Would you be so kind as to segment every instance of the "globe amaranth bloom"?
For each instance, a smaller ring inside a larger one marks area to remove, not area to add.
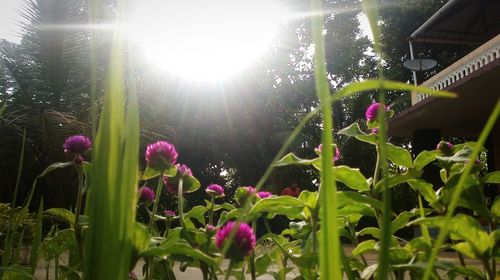
[[[453,145],[452,143],[445,141],[440,141],[436,146],[436,150],[440,152],[444,155],[450,156],[454,153],[452,151]]]
[[[181,176],[193,176],[193,174],[191,170],[187,165],[183,164],[176,164],[177,174]]]
[[[221,186],[217,184],[212,184],[208,186],[207,187],[205,191],[210,195],[216,197],[223,197],[224,195],[224,188]]]
[[[163,183],[169,193],[177,193],[179,180],[187,176],[193,176],[191,169],[186,165],[184,164],[176,164],[175,166],[177,170],[177,172],[175,176],[170,178],[168,176],[164,175],[163,179]]]
[[[178,154],[173,144],[165,141],[159,141],[154,143],[147,146],[145,154],[145,159],[150,167],[159,170],[164,170],[170,167],[175,164],[178,156]]]
[[[226,241],[227,242],[231,242],[228,252],[228,256],[231,258],[240,259],[244,257],[249,255],[255,246],[256,242],[256,238],[254,233],[252,229],[248,224],[244,223],[237,223],[233,221],[229,221],[226,225],[221,227],[217,232],[215,236],[215,243],[218,249],[222,249]],[[234,227],[238,225],[238,228],[234,236],[233,240],[228,240]]]
[[[267,198],[273,195],[271,194],[273,193],[265,191],[261,191],[257,193],[257,196],[262,199]]]
[[[145,202],[150,203],[154,201],[155,197],[155,193],[148,187],[141,187],[140,189],[139,187],[140,200]]]
[[[255,187],[251,186],[248,186],[244,187],[247,191],[249,195],[255,194],[256,192]]]
[[[164,212],[164,216],[167,217],[174,217],[176,216],[176,212],[171,210],[165,210]]]
[[[301,189],[295,186],[291,186],[291,187],[284,188],[281,193],[281,195],[286,195],[294,197],[298,197],[300,195]]]
[[[83,135],[74,135],[67,138],[66,139],[63,145],[64,152],[67,154],[72,154],[75,156],[74,161],[78,163],[80,163],[84,161],[82,154],[91,149],[91,140],[87,137]]]
[[[366,109],[365,113],[365,117],[367,121],[372,121],[377,119],[377,115],[380,105],[380,103],[373,103]],[[387,106],[385,106],[385,111],[387,112],[389,111],[389,107]]]
[[[338,147],[335,147],[335,151],[334,158],[333,157],[334,162],[339,160],[341,155],[339,150]],[[320,144],[315,150],[315,152],[319,155],[321,154],[322,150],[322,144]]]

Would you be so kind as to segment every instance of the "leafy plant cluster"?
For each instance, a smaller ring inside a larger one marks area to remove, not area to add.
[[[119,34],[114,37],[111,48],[107,88],[97,131],[93,139],[91,162],[85,157],[88,139],[78,136],[84,145],[66,149],[75,155],[73,161],[53,164],[38,176],[26,201],[8,216],[9,224],[5,239],[0,272],[1,279],[31,279],[38,270],[37,266],[42,258],[48,263],[46,279],[52,266],[54,279],[123,279],[128,278],[173,279],[188,268],[199,268],[204,279],[257,278],[267,273],[280,280],[294,274],[295,279],[370,279],[409,278],[416,279],[452,279],[462,276],[471,279],[495,279],[500,231],[496,228],[500,217],[500,200],[496,199],[490,207],[482,196],[486,184],[500,184],[500,171],[482,174],[483,163],[477,160],[486,139],[500,113],[500,101],[496,106],[477,142],[451,146],[440,144],[438,149],[421,153],[414,158],[409,151],[387,142],[387,117],[390,113],[384,103],[384,90],[414,90],[442,97],[454,97],[452,94],[385,80],[370,80],[349,84],[331,96],[326,73],[322,17],[320,1],[312,0],[312,32],[315,44],[315,77],[319,106],[307,114],[285,142],[272,164],[254,188],[249,186],[239,188],[235,195],[236,205],[217,202],[224,192],[218,187],[208,186],[206,191],[210,199],[190,209],[184,207],[184,195],[199,188],[201,184],[188,169],[176,164],[177,153],[171,144],[161,141],[149,146],[146,155],[147,167],[139,168],[139,118],[136,93],[132,87],[125,87],[123,70],[127,62],[124,56],[124,43]],[[355,124],[343,129],[337,133],[373,145],[377,155],[377,165],[371,178],[364,176],[358,169],[334,164],[336,147],[333,142],[332,103],[357,93],[379,89],[379,105],[367,118],[368,134]],[[16,257],[20,249],[18,230],[26,219],[38,179],[60,168],[74,168],[78,176],[77,206],[71,210],[59,208],[43,209],[43,201],[38,205],[32,239],[29,266],[21,265]],[[297,197],[290,195],[276,196],[261,190],[274,167],[297,165],[315,169],[320,175],[321,181],[318,191],[302,191]],[[284,155],[290,144],[309,120],[321,111],[322,116],[322,147],[315,158],[303,159],[291,153]],[[389,196],[392,187],[405,183],[419,194],[419,207],[411,211],[393,213]],[[167,184],[177,197],[177,214],[171,209],[159,209],[159,199]],[[364,5],[374,31],[375,51],[380,54],[375,1],[365,0]],[[422,179],[422,171],[428,164],[439,164],[442,182],[433,184]],[[53,216],[66,222],[70,227],[63,229],[53,228],[43,237],[43,215]],[[288,228],[279,233],[270,231],[269,220],[276,216],[286,216],[290,222]],[[423,235],[408,240],[398,237],[395,233],[406,227],[419,227]],[[454,250],[461,261],[460,265],[437,259],[438,253],[444,249]],[[136,222],[137,207],[144,209],[150,217],[146,225]],[[359,221],[365,217],[374,217],[378,226],[357,228]],[[483,270],[468,266],[463,257],[478,259],[483,264]],[[354,244],[353,252],[346,252],[339,241],[342,235]],[[369,251],[378,252],[377,263],[370,263],[365,257]],[[254,234],[263,223],[266,234],[257,238]],[[472,214],[454,214],[457,207],[470,210]],[[118,15],[124,14],[125,8],[119,2],[115,9]],[[144,186],[157,181],[156,193]],[[266,244],[266,250],[257,250],[255,244]],[[337,191],[337,184],[346,186],[347,191]],[[139,265],[143,275],[137,275],[133,269]],[[60,264],[60,256],[66,253],[67,261]],[[477,222],[478,217],[485,221],[487,229]],[[431,235],[432,229],[438,229],[438,236]]]

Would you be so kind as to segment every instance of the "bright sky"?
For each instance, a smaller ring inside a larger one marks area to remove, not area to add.
[[[21,18],[16,11],[20,10],[23,0],[0,0],[0,38],[6,39],[15,42],[20,42],[20,37],[16,34],[19,32],[19,28],[16,23],[21,20]]]
[[[0,38],[6,39],[13,42],[19,42],[20,38],[17,34],[19,31],[19,27],[16,23],[22,19],[17,12],[21,7],[24,0],[0,0]],[[360,20],[362,33],[371,37],[369,30],[368,22],[365,15],[361,15],[357,18]]]

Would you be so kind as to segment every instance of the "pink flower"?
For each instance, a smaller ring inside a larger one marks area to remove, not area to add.
[[[193,174],[191,170],[187,165],[183,164],[176,164],[177,173],[183,176],[193,176]]]
[[[261,191],[257,193],[257,196],[262,199],[267,198],[273,195],[271,194],[273,193],[265,191]]]
[[[440,152],[444,155],[448,155],[448,156],[452,155],[452,152],[453,144],[449,142],[445,141],[440,141],[436,146],[436,150]]]
[[[335,149],[335,153],[334,158],[333,157],[334,162],[339,160],[341,155],[340,152],[340,151],[337,146]],[[322,151],[322,144],[320,144],[315,150],[318,155],[320,155]]]
[[[67,138],[66,139],[63,145],[64,152],[67,154],[73,154],[75,155],[75,159],[74,159],[76,163],[82,163],[84,160],[82,156],[82,154],[91,149],[91,140],[87,137],[83,135],[74,135]]]
[[[179,179],[188,176],[193,176],[191,169],[186,165],[184,164],[176,164],[177,173],[174,177],[170,178],[169,177],[164,175],[163,179],[163,183],[169,193],[177,193],[178,187]]]
[[[145,154],[145,158],[149,166],[155,169],[164,170],[175,164],[178,156],[178,154],[175,148],[172,144],[165,141],[159,141],[154,143],[147,146]]]
[[[212,184],[208,186],[207,187],[205,191],[210,195],[216,197],[223,197],[224,195],[224,188],[221,186],[217,184]]]
[[[366,109],[365,113],[365,117],[367,121],[376,120],[377,118],[377,113],[379,109],[380,105],[380,103],[373,103]],[[389,106],[385,106],[386,113],[389,109]]]
[[[256,191],[254,187],[252,186],[247,186],[245,187],[249,195],[251,195],[255,193],[256,193]]]
[[[155,197],[155,193],[148,187],[141,187],[140,189],[139,187],[140,200],[150,203],[154,201]]]
[[[165,210],[164,212],[164,216],[167,217],[174,217],[176,216],[176,212],[171,210]]]
[[[229,241],[228,239],[234,227],[238,223],[231,221],[224,226],[219,229],[216,234],[215,239],[215,243],[218,249],[222,249],[226,241],[232,242],[228,253],[231,258],[241,258],[249,255],[255,246],[256,242],[256,238],[251,227],[247,224],[243,223],[239,223],[239,227],[236,232],[233,239]]]
[[[297,187],[291,186],[292,187],[288,187],[282,190],[281,195],[286,195],[294,197],[298,197],[300,195],[301,189]]]

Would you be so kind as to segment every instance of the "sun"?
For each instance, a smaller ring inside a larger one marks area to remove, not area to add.
[[[125,29],[127,34],[139,47],[140,51],[148,61],[162,69],[176,76],[197,81],[215,81],[224,80],[237,75],[247,68],[258,62],[259,57],[271,46],[281,24],[285,23],[289,17],[287,10],[276,1],[270,0],[140,0],[130,8],[130,18]]]

